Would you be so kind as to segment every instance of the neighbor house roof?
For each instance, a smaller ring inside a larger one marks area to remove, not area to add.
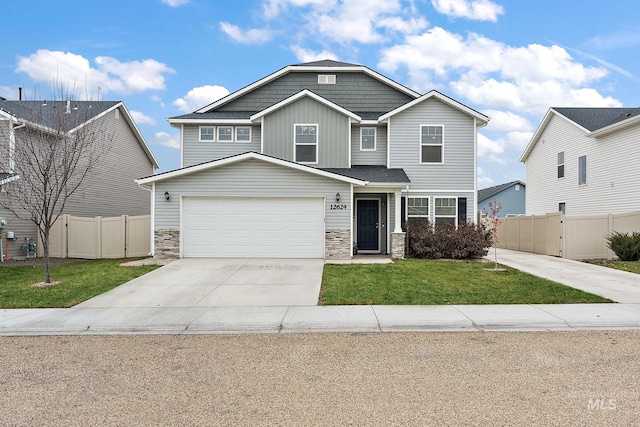
[[[113,110],[120,108],[124,117],[154,168],[158,168],[159,164],[138,128],[130,113],[122,101],[76,101],[72,100],[58,101],[11,101],[2,99],[0,103],[0,114],[16,122],[20,122],[46,130],[69,132],[73,132]],[[63,116],[59,115],[61,111],[65,112]],[[60,120],[62,116],[64,120]]]
[[[528,156],[553,116],[559,117],[569,122],[581,130],[589,137],[598,137],[625,127],[640,123],[640,108],[600,108],[578,107],[553,107],[548,110],[524,151],[520,159],[521,162],[525,162]]]
[[[0,173],[0,186],[5,184],[16,180],[20,178],[19,177],[18,175],[14,173]]]
[[[522,182],[518,180],[486,188],[478,190],[477,194],[478,196],[478,202],[480,202],[494,196],[504,190],[514,185],[518,184],[524,186],[526,185]]]

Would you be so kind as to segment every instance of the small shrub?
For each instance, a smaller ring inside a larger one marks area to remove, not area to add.
[[[607,238],[607,245],[618,257],[622,261],[636,261],[640,260],[640,232],[626,233],[622,233],[614,231]]]
[[[446,224],[435,227],[425,218],[410,218],[406,224],[407,234],[407,256],[414,258],[443,259],[461,259],[480,258],[486,255],[491,244],[491,235],[481,226],[477,226],[471,223],[459,223],[457,230],[453,225]]]

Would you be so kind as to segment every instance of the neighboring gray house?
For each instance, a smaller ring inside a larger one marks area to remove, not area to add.
[[[144,174],[153,173],[158,164],[125,105],[118,101],[21,101],[0,99],[0,176],[0,199],[12,191],[12,182],[20,179],[19,173],[21,166],[16,164],[16,150],[33,127],[52,129],[52,122],[58,112],[69,115],[62,130],[71,134],[84,126],[97,126],[109,140],[110,149],[99,169],[91,179],[92,185],[80,193],[75,194],[68,199],[64,213],[77,216],[92,217],[96,216],[147,215],[151,212],[150,192],[139,187],[134,180]],[[27,238],[37,242],[37,226],[31,221],[18,219],[9,212],[0,208],[0,217],[4,217],[7,223],[4,229],[3,239],[8,231],[14,233],[15,239],[8,241],[9,257],[24,256],[25,252],[21,247]]]
[[[169,122],[181,131],[181,169],[139,179],[138,183],[151,189],[154,201],[153,222],[156,256],[203,257],[285,257],[350,259],[355,246],[359,253],[392,254],[395,258],[404,256],[404,234],[400,226],[406,217],[427,217],[436,223],[453,223],[475,220],[477,128],[487,125],[488,117],[436,91],[422,95],[364,66],[326,60],[285,67],[191,114],[170,118]]]
[[[483,189],[478,190],[478,209],[483,217],[486,211],[490,213],[489,202],[497,201],[501,204],[501,209],[497,215],[501,217],[509,215],[525,215],[525,200],[526,188],[523,182],[517,180]]]
[[[640,210],[640,188],[638,184],[638,167],[640,163],[640,151],[637,146],[640,139],[640,108],[551,108],[547,112],[520,159],[526,166],[526,214],[541,214],[562,211],[569,215],[583,215],[633,212]]]

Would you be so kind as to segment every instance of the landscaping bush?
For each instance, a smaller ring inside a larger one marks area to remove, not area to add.
[[[622,261],[636,261],[640,260],[640,232],[626,233],[622,233],[614,231],[607,238],[607,245],[618,257]]]
[[[481,226],[477,226],[472,223],[460,223],[457,228],[452,225],[446,224],[435,227],[425,218],[410,218],[406,224],[407,236],[407,256],[411,258],[446,259],[461,259],[480,258],[486,255],[492,243],[490,233]]]

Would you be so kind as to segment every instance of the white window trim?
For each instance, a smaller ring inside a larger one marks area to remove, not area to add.
[[[223,125],[221,126],[217,126],[216,129],[216,136],[215,138],[217,142],[224,143],[230,143],[234,142],[234,135],[235,129],[234,131],[234,126]],[[219,133],[221,129],[225,129],[223,128],[230,128],[231,130],[231,139],[229,140],[221,140],[220,137]]]
[[[454,218],[455,222],[455,227],[458,227],[458,196],[442,196],[438,197],[433,197],[433,221],[434,227],[436,224],[436,218]],[[436,212],[437,207],[436,206],[436,199],[454,199],[455,215],[437,215]]]
[[[419,164],[424,165],[444,165],[445,141],[445,128],[443,124],[421,124],[420,127],[418,139],[419,143],[418,146]],[[422,139],[422,127],[442,127],[442,140],[441,144],[423,144]],[[441,155],[441,162],[422,162],[422,146],[442,146]]]
[[[360,151],[376,151],[377,145],[377,128],[375,127],[361,127],[360,130]],[[374,139],[374,143],[373,148],[363,148],[363,133],[361,132],[366,129],[373,129],[374,132],[373,137]]]
[[[250,126],[236,126],[233,133],[235,139],[234,140],[235,142],[242,143],[251,143],[252,139],[252,127]],[[247,141],[240,141],[239,142],[237,133],[238,129],[249,129],[249,140]]]
[[[293,126],[293,147],[294,161],[301,164],[318,164],[319,162],[318,156],[319,150],[318,151],[319,141],[319,125],[310,123],[295,123]],[[304,143],[298,144],[296,140],[296,126],[315,126],[316,130],[316,140],[315,144],[316,150],[315,156],[316,160],[315,162],[307,162],[297,161],[296,150],[297,145],[314,145],[309,143]]]
[[[578,186],[583,187],[581,186],[586,186],[588,182],[587,175],[587,155],[582,155],[582,156],[578,156],[577,162],[577,166],[578,176],[577,175],[578,181]],[[582,158],[584,157],[585,161],[584,170],[584,182],[581,182],[580,163],[580,159]]]
[[[407,218],[426,218],[430,219],[431,211],[431,197],[427,196],[410,196],[406,197],[406,205],[405,210]],[[411,199],[427,199],[428,201],[428,207],[427,205],[428,213],[425,215],[410,215],[409,212],[409,200]]]
[[[566,151],[562,151],[557,153],[557,157],[562,152],[563,162],[561,163],[560,164],[556,156],[556,179],[564,179],[566,176],[566,161],[565,157],[566,157]],[[563,175],[562,177],[558,177],[558,168],[563,165]]]
[[[332,74],[333,75],[323,74],[319,74],[318,77],[318,84],[336,84],[336,75]]]
[[[216,140],[216,138],[217,130],[215,126],[199,126],[198,133],[198,141],[201,142],[215,142]],[[205,128],[209,128],[213,129],[213,139],[209,140],[204,140],[200,137],[202,137],[202,129]]]

